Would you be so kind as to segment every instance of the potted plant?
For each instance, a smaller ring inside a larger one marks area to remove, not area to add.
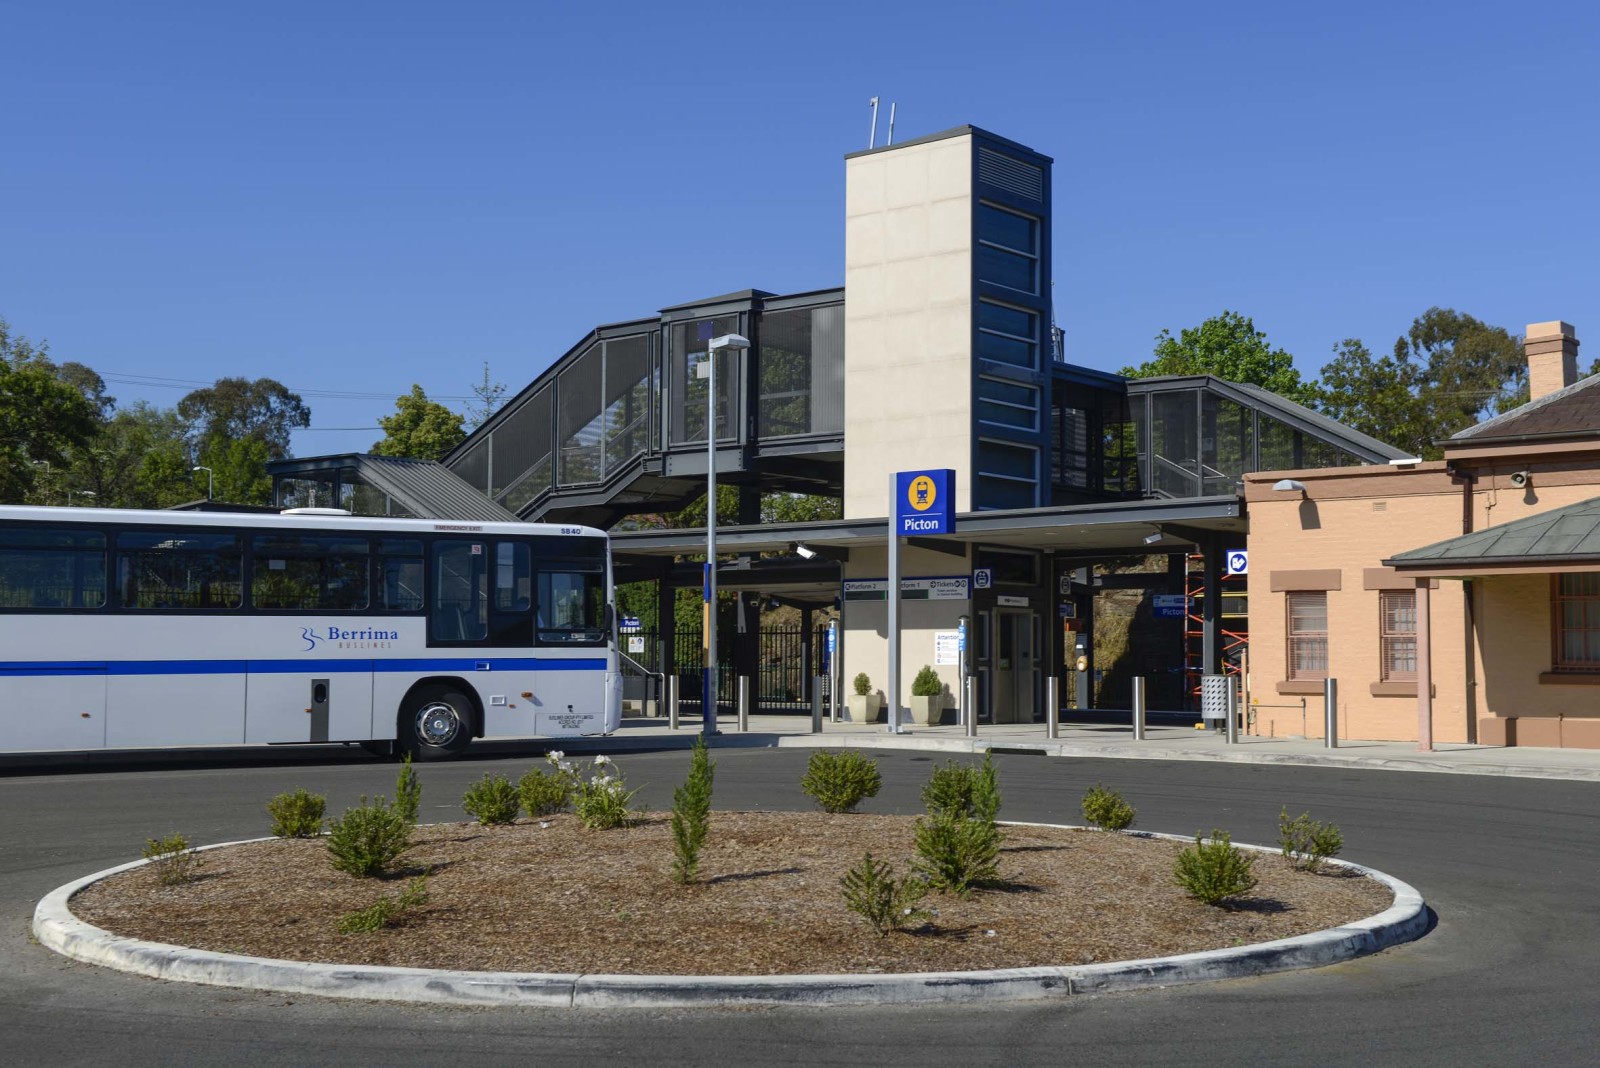
[[[855,676],[853,682],[854,694],[847,697],[847,704],[850,719],[855,722],[875,722],[881,707],[880,697],[873,692],[869,676],[863,672]]]
[[[941,720],[945,706],[944,686],[935,670],[930,665],[924,665],[914,678],[911,690],[910,706],[913,722],[923,725],[937,725]]]

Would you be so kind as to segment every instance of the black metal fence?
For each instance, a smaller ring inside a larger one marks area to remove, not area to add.
[[[809,713],[811,708],[810,675],[823,675],[826,700],[829,674],[826,624],[815,628],[808,658],[800,626],[762,628],[757,635],[756,663],[752,667],[751,713]],[[665,673],[678,675],[680,710],[684,714],[700,715],[704,678],[701,628],[678,628],[673,634],[673,661]],[[719,714],[736,714],[738,670],[734,662],[735,635],[719,629],[717,696]],[[662,672],[662,634],[654,629],[623,633],[622,650],[651,672]]]

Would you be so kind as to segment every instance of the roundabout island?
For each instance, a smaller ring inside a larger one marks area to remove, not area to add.
[[[642,814],[621,829],[586,831],[570,813],[494,827],[454,822],[418,827],[404,860],[383,879],[355,879],[332,868],[320,839],[266,839],[222,844],[197,851],[193,877],[167,886],[145,860],[120,866],[62,885],[38,904],[32,927],[41,944],[80,961],[162,979],[290,993],[383,1000],[595,1008],[783,1004],[893,1004],[1042,999],[1230,978],[1330,965],[1420,937],[1430,924],[1428,910],[1414,888],[1384,873],[1334,860],[1309,873],[1262,847],[1244,847],[1254,859],[1255,887],[1216,908],[1194,901],[1172,879],[1174,857],[1193,840],[1136,832],[1116,833],[1052,824],[1003,823],[997,879],[969,894],[928,893],[914,921],[880,934],[845,906],[840,879],[867,852],[902,876],[914,870],[916,821],[907,815],[715,811],[699,877],[687,886],[671,879],[672,839],[666,814]],[[340,918],[420,881],[427,885],[425,900],[375,931],[340,932]]]

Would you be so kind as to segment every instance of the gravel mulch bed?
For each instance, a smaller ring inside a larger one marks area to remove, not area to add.
[[[74,914],[115,934],[230,953],[317,962],[530,972],[733,975],[964,970],[1106,962],[1229,947],[1313,932],[1380,912],[1393,902],[1382,883],[1338,870],[1315,874],[1295,871],[1277,855],[1260,855],[1254,864],[1259,886],[1231,908],[1206,907],[1186,897],[1171,881],[1177,843],[1124,834],[1008,827],[999,869],[1007,885],[963,900],[932,893],[923,902],[937,914],[919,930],[880,937],[844,907],[838,879],[868,851],[905,875],[914,856],[912,817],[717,811],[702,859],[700,884],[682,888],[671,880],[671,837],[666,815],[653,813],[626,830],[586,832],[570,814],[493,829],[457,823],[421,827],[400,871],[383,880],[360,880],[333,870],[321,840],[276,840],[208,852],[196,882],[163,888],[147,867],[102,881],[72,898]],[[429,903],[380,933],[340,935],[337,921],[428,870]]]

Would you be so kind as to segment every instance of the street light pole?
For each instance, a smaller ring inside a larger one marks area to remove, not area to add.
[[[716,505],[717,501],[716,482],[717,406],[716,377],[716,359],[721,350],[742,351],[749,348],[749,340],[739,334],[727,334],[710,340],[706,359],[708,388],[707,423],[707,537],[706,560],[703,572],[703,722],[702,733],[706,736],[717,735],[717,691],[718,673],[716,637]]]
[[[192,472],[197,473],[201,471],[206,471],[208,478],[208,482],[207,501],[212,501],[214,494],[214,474],[211,467],[203,466],[196,466],[192,468]]]

